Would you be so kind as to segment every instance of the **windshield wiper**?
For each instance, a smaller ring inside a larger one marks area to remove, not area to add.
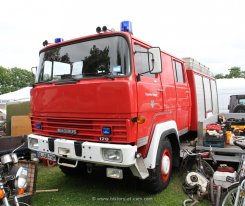
[[[111,74],[113,73],[97,73],[98,76],[105,77],[113,80],[116,78]]]
[[[111,72],[106,73],[102,73],[95,72],[91,73],[84,73],[82,74],[86,76],[84,77],[103,77],[108,78],[114,80],[115,78]]]
[[[67,75],[69,74],[63,74],[65,75],[61,75],[60,74],[61,78],[62,79],[56,80],[56,84],[55,82],[56,86],[58,84],[68,84],[75,83],[81,80],[81,78],[76,78],[72,75],[71,74]]]
[[[82,79],[77,79],[73,77],[65,79],[63,79],[56,81],[55,85],[68,84],[73,84],[78,82]]]
[[[51,84],[54,82],[51,80],[43,80],[38,82],[37,82],[31,85],[33,86],[31,87],[35,87],[36,85],[43,84]]]

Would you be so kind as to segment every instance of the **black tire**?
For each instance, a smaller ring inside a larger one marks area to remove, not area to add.
[[[224,191],[221,197],[219,206],[233,206],[235,201],[237,191],[239,184],[240,183],[235,183],[237,184],[234,184]],[[239,201],[238,205],[242,205],[242,202]]]
[[[146,191],[153,194],[158,193],[165,189],[168,185],[170,180],[172,169],[172,148],[170,143],[168,139],[165,139],[161,138],[158,149],[156,160],[156,165],[154,169],[150,169],[149,172],[149,177],[145,180],[144,181],[144,187]],[[162,168],[163,162],[164,160],[167,164],[167,168]]]
[[[238,105],[238,106],[234,108],[234,113],[245,113],[245,105]]]
[[[73,168],[60,165],[59,167],[64,174],[68,176],[77,176],[81,175],[85,173],[85,165],[83,165],[80,163],[78,163],[77,167]]]

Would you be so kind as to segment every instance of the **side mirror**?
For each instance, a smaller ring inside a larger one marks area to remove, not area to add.
[[[151,75],[152,74],[156,74],[161,73],[162,69],[161,52],[159,47],[153,47],[148,50],[149,53],[148,54],[150,70]]]
[[[34,75],[36,75],[37,71],[37,66],[33,67],[31,67],[31,70]]]

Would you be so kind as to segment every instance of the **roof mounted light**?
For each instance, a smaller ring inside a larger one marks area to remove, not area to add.
[[[64,41],[64,39],[62,38],[55,38],[55,43],[59,43]]]
[[[103,32],[106,32],[108,30],[106,26],[103,26],[102,28]]]
[[[101,28],[102,27],[97,27],[96,30],[97,33],[100,33],[102,31]]]
[[[111,30],[106,27],[108,26],[104,26],[101,28],[102,27],[97,27],[96,30],[97,33],[101,33],[103,31],[104,32],[111,31],[111,32],[115,30],[113,29],[111,29]]]
[[[43,43],[43,45],[44,47],[48,45],[49,44],[47,40],[46,39]]]
[[[133,34],[132,29],[132,23],[129,21],[125,21],[121,22],[121,31],[125,32],[129,32],[129,33]]]

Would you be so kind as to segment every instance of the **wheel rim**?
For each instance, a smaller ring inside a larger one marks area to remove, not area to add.
[[[161,167],[161,174],[163,181],[167,181],[169,177],[170,173],[171,163],[171,157],[170,153],[168,149],[165,149],[163,152],[162,156]]]

